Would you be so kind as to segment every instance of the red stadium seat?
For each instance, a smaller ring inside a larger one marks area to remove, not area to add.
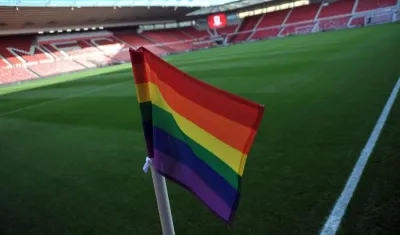
[[[233,25],[229,26],[222,28],[216,30],[219,36],[220,35],[226,35],[234,33],[238,26],[239,25]]]
[[[277,37],[281,29],[280,25],[279,27],[270,28],[266,29],[263,29],[257,30],[251,38],[252,39],[258,40],[263,39],[275,37]]]
[[[87,31],[82,33],[66,34],[54,34],[37,38],[35,35],[9,36],[0,38],[0,84],[20,81],[35,78],[39,76],[47,76],[113,64],[130,61],[128,50],[129,46],[134,48],[145,46],[155,54],[160,55],[214,46],[214,30],[199,30],[194,27],[183,27],[185,28],[163,29],[143,32],[139,34],[133,29],[126,28],[97,31]],[[232,25],[215,30],[218,36],[227,37],[225,41],[235,43],[250,40],[257,40],[289,35],[310,33],[314,30],[331,30],[364,25],[367,16],[370,24],[392,22],[393,12],[389,9],[380,9],[395,6],[399,0],[337,0],[331,2],[326,6],[319,3],[245,17],[239,25]],[[353,14],[353,10],[362,14]]]
[[[87,68],[73,61],[67,60],[63,60],[65,61],[59,61],[52,63],[40,64],[32,65],[28,67],[30,69],[41,76],[50,76],[58,74],[76,71],[85,69]]]
[[[31,72],[30,72],[26,69],[22,67],[16,67],[12,68],[0,68],[0,85],[2,84],[13,83],[26,80],[37,78],[37,76]]]
[[[359,0],[356,10],[356,12],[360,12],[372,10],[382,8],[393,6],[394,6],[397,4],[397,0]]]
[[[232,42],[239,42],[247,40],[248,38],[252,33],[252,31],[255,27],[257,23],[262,16],[263,15],[255,15],[257,16],[252,16],[244,18],[241,24],[237,34],[232,38]]]
[[[14,65],[29,63],[41,61],[54,61],[54,58],[47,52],[44,49],[33,43],[33,36],[14,36],[12,37],[8,37],[0,38],[0,55],[11,64]],[[4,66],[4,61],[2,60],[1,66]]]
[[[321,13],[320,11],[319,18],[331,17],[341,15],[350,14],[354,6],[355,2],[355,0],[338,0],[338,1],[330,3],[326,6],[322,6]]]
[[[281,33],[281,36],[293,35],[298,34],[311,33],[315,23],[299,23],[301,24],[297,24],[285,26]]]
[[[195,38],[201,38],[210,37],[211,35],[205,30],[198,30],[192,27],[187,27],[182,29],[181,30],[181,31],[188,35],[190,35],[194,37]]]
[[[350,26],[364,26],[365,22],[365,17],[354,17],[356,18],[352,18],[350,22]]]
[[[276,26],[280,26],[283,24],[284,20],[288,14],[290,10],[288,9],[285,10],[272,12],[270,13],[266,13],[257,27],[257,29],[259,29],[271,27]]]
[[[58,57],[61,58],[73,56],[81,55],[98,52],[100,51],[95,47],[87,42],[83,40],[66,40],[64,41],[60,41],[56,43],[51,43],[42,45]]]
[[[310,5],[297,7],[292,10],[286,22],[286,24],[302,22],[303,21],[309,21],[314,20],[315,17],[321,5],[319,4],[312,4]]]
[[[330,19],[322,20],[319,23],[319,30],[329,30],[346,28],[350,18],[350,16],[347,16],[343,17]]]

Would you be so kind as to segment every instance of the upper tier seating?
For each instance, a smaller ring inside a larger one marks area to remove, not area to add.
[[[260,23],[257,27],[257,29],[265,28],[273,26],[278,26],[282,25],[285,19],[290,11],[289,9],[285,9],[287,10],[283,10],[269,13],[265,14]]]
[[[319,18],[321,18],[330,17],[339,15],[350,14],[352,10],[355,3],[355,0],[337,0],[339,1],[328,3],[330,4],[326,6],[322,6],[321,13],[320,11]]]
[[[397,0],[359,0],[358,4],[356,8],[356,12],[359,12],[373,10],[375,9],[387,7],[394,6],[397,4]]]
[[[252,33],[252,31],[261,17],[263,16],[261,15],[255,15],[257,16],[252,16],[244,18],[240,27],[238,31],[238,34],[236,35],[232,38],[232,42],[238,42],[243,41],[248,39],[248,38]]]
[[[310,5],[302,6],[294,8],[293,9],[288,18],[286,22],[286,24],[294,23],[298,22],[314,20],[315,17],[321,5],[319,4],[312,4]]]

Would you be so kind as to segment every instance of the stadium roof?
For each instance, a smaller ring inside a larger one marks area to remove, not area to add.
[[[218,5],[218,4],[205,8],[199,9],[195,11],[188,14],[188,16],[205,15],[213,13],[221,12],[225,12],[234,10],[260,4],[270,2],[273,0],[240,0],[238,1],[230,1],[223,4]]]
[[[162,6],[185,7],[191,6],[196,7],[203,7],[214,6],[229,3],[235,0],[0,0],[0,6],[31,7],[41,7],[45,6],[52,7],[92,7],[96,6],[100,7],[117,6],[121,7],[144,6]]]
[[[7,35],[14,34],[18,31],[20,33],[36,33],[39,31],[49,31],[63,29],[87,28],[98,27],[110,28],[115,27],[124,27],[148,24],[155,24],[185,21],[190,20],[185,16],[192,11],[200,8],[198,7],[131,7],[41,7],[0,7],[0,35]]]

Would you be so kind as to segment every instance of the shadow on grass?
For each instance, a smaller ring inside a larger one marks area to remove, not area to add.
[[[88,126],[106,129],[117,129],[141,131],[141,119],[139,111],[139,107],[135,97],[133,95],[128,97],[82,97],[72,98],[51,104],[40,106],[24,111],[7,114],[3,117],[9,118],[48,123],[73,125],[78,126]],[[38,104],[46,102],[56,101],[58,99],[33,99],[33,102]]]

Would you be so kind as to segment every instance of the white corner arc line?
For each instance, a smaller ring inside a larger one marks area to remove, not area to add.
[[[358,184],[364,169],[371,154],[378,140],[379,136],[388,117],[395,100],[400,89],[400,76],[391,93],[383,110],[373,130],[354,167],[339,198],[337,200],[329,216],[320,233],[320,235],[335,235],[340,225],[342,219],[345,213],[349,203]]]
[[[2,113],[0,113],[0,117],[3,116],[19,112],[46,105],[53,103],[56,103],[65,100],[94,93],[100,91],[114,87],[123,83],[124,82],[120,82],[120,83],[113,84],[106,86],[94,89],[89,90],[79,93],[67,96],[57,99],[43,102],[29,106],[24,107],[14,110],[9,111]]]

